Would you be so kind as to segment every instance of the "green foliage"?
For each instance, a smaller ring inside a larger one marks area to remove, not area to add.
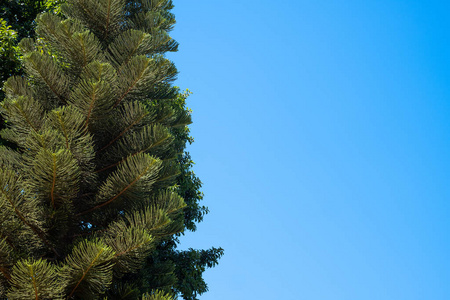
[[[62,5],[57,1],[37,1],[22,9],[24,17],[33,18],[40,12],[57,8],[56,12],[42,14],[20,27],[11,9],[28,1],[8,1],[1,16],[5,16],[1,33],[9,42],[5,48],[12,53],[16,63],[21,60],[25,68],[9,67],[7,74],[26,74],[9,78],[3,88],[5,97],[0,109],[7,126],[0,133],[7,147],[0,147],[0,299],[25,299],[36,297],[43,299],[135,299],[144,294],[143,299],[172,299],[177,293],[190,300],[208,289],[201,275],[206,267],[213,267],[223,253],[223,249],[176,251],[177,237],[184,229],[195,230],[195,222],[201,221],[208,210],[198,203],[203,197],[200,181],[191,170],[193,163],[185,149],[187,143],[192,142],[187,125],[191,123],[190,111],[184,105],[189,92],[183,93],[170,85],[178,72],[173,64],[162,55],[168,51],[176,51],[178,45],[168,34],[176,21],[170,11],[173,6],[170,0],[135,1],[115,0],[70,0]],[[37,37],[22,39],[18,47],[15,31],[20,38],[33,35],[31,29],[35,23]],[[58,288],[52,286],[57,277]]]
[[[207,267],[210,268],[214,267],[218,262],[219,258],[223,255],[223,249],[219,248],[212,248],[207,250],[198,250],[190,249],[187,251],[179,252],[175,255],[177,263],[176,274],[178,281],[176,288],[182,294],[184,299],[191,300],[197,299],[197,296],[207,291],[208,287],[202,278],[202,274]]]
[[[147,294],[142,296],[142,300],[172,300],[174,299],[171,295],[161,291],[158,291],[151,294]]]
[[[5,239],[11,247],[21,250],[15,255],[20,255],[21,251],[24,255],[35,253],[39,253],[45,244],[49,245],[45,235],[45,230],[43,227],[43,209],[38,204],[38,200],[27,192],[29,191],[24,190],[22,185],[23,179],[21,175],[14,171],[3,167],[0,171],[0,220],[2,225],[0,228],[0,236]]]
[[[30,190],[35,191],[37,197],[45,203],[49,203],[53,209],[58,209],[62,206],[72,204],[78,193],[79,189],[80,168],[69,149],[60,149],[55,152],[50,151],[46,149],[42,149],[37,154],[29,169],[30,174],[28,183]]]
[[[0,18],[0,56],[5,63],[8,61],[16,62],[17,58],[17,53],[18,49],[16,45],[17,36],[17,32],[13,30],[11,26],[7,24],[7,22],[2,18]],[[2,72],[6,72],[5,66],[2,66]],[[11,63],[9,63],[6,67],[10,67]]]
[[[98,299],[100,294],[104,293],[112,282],[112,276],[113,260],[116,252],[100,240],[91,240],[93,241],[84,240],[78,244],[66,258],[60,273],[61,277],[67,282],[67,286],[68,298],[79,295],[81,299]]]
[[[26,37],[32,37],[34,34],[34,21],[37,15],[44,11],[48,11],[59,10],[60,0],[46,0],[42,1],[26,0],[8,0],[2,1],[0,13],[0,59],[2,62],[0,65],[0,83],[2,84],[10,76],[22,73],[19,60],[20,54],[17,44],[20,40]],[[3,93],[0,93],[0,100],[3,100]]]
[[[45,261],[40,259],[38,260],[25,259],[17,262],[12,271],[10,282],[11,282],[11,287],[8,293],[8,299],[62,299],[63,291],[65,284],[64,280],[58,277],[58,268]]]
[[[19,62],[17,42],[17,32],[13,30],[11,26],[2,18],[0,18],[0,59],[2,63],[0,65],[0,83],[4,84],[3,83],[8,77],[12,75],[19,70]],[[3,93],[0,92],[0,100],[3,99]]]

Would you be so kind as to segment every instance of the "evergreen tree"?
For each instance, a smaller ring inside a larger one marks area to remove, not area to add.
[[[18,149],[0,148],[1,221],[0,246],[1,296],[10,299],[97,299],[103,294],[110,299],[135,299],[145,292],[151,292],[142,299],[164,299],[179,292],[187,299],[195,299],[196,295],[206,290],[201,274],[206,266],[213,266],[222,253],[221,249],[181,252],[175,250],[177,238],[173,236],[185,228],[195,230],[194,221],[200,221],[206,210],[197,205],[202,196],[198,191],[200,183],[190,170],[191,162],[187,154],[181,155],[189,136],[186,125],[191,121],[183,100],[187,97],[169,84],[176,74],[176,69],[162,54],[176,49],[177,45],[167,34],[174,23],[171,1],[104,1],[75,0],[61,6],[66,19],[46,12],[37,19],[38,40],[24,39],[20,44],[27,77],[11,77],[5,84],[6,99],[2,104],[2,113],[7,120],[8,128],[2,131],[2,137],[16,145]],[[190,266],[201,272],[189,284],[177,270]],[[198,255],[190,260],[183,259],[189,253]],[[153,288],[162,288],[166,292],[152,292]]]

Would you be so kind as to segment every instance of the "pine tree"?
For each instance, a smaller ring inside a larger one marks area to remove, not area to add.
[[[17,149],[0,148],[1,221],[0,248],[1,296],[10,299],[97,299],[103,295],[111,299],[134,299],[147,292],[141,299],[166,299],[170,293],[185,292],[175,286],[176,260],[163,261],[168,253],[174,254],[175,235],[190,225],[183,218],[186,205],[179,193],[181,187],[174,184],[180,171],[178,166],[187,158],[179,155],[184,146],[175,135],[186,134],[185,125],[191,122],[186,110],[175,108],[184,105],[185,96],[170,85],[176,74],[176,68],[162,54],[176,49],[177,45],[167,34],[174,23],[171,1],[132,1],[105,0],[99,1],[73,0],[62,6],[65,18],[48,13],[39,16],[37,22],[38,40],[24,39],[20,44],[27,77],[11,77],[4,86],[6,98],[2,105],[2,113],[9,127],[1,132],[2,137],[17,145]],[[221,253],[221,249],[214,249],[206,263],[216,262]],[[168,294],[151,291],[155,287],[164,288]],[[164,274],[156,285],[155,274]]]

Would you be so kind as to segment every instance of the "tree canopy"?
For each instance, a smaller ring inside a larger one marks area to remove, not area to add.
[[[23,38],[19,46],[14,45],[19,35],[32,36],[27,21],[21,29],[10,27],[11,17],[2,16],[2,36],[9,42],[10,60],[21,58],[26,76],[19,76],[23,69],[12,67],[1,74],[19,74],[7,80],[3,89],[6,96],[2,104],[2,115],[7,119],[7,127],[1,131],[1,137],[13,146],[0,148],[0,174],[2,217],[0,256],[2,294],[10,299],[27,299],[33,295],[40,299],[72,298],[77,299],[97,299],[101,294],[112,299],[135,299],[143,294],[145,299],[161,299],[180,294],[186,299],[194,299],[208,289],[201,275],[206,267],[213,267],[223,253],[223,249],[176,251],[177,237],[184,229],[195,230],[195,223],[201,221],[207,209],[198,203],[204,197],[200,191],[201,183],[192,171],[193,162],[184,147],[193,140],[189,135],[190,111],[185,107],[188,94],[171,85],[177,71],[174,65],[163,56],[166,51],[176,51],[178,45],[168,34],[175,23],[171,1],[103,1],[73,0],[60,5],[56,2],[40,2],[28,16],[56,6],[62,13],[46,12],[36,19],[36,38]],[[7,5],[13,6],[21,1],[9,1]],[[56,279],[62,283],[55,286]]]

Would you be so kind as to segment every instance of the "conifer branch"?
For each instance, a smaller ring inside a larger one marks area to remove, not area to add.
[[[15,205],[14,203],[7,193],[5,193],[4,188],[0,189],[2,193],[11,205],[13,207],[14,211],[18,217],[22,220],[22,222],[30,228],[47,246],[58,258],[60,256],[59,255],[55,248],[51,246],[47,239],[46,240],[44,232],[35,226],[28,222],[21,212],[19,210]]]
[[[16,106],[19,110],[21,114],[25,119],[27,123],[31,127],[33,131],[37,133],[38,132],[37,127],[36,129],[33,123],[32,123],[23,109],[24,108],[20,105],[16,105]]]
[[[4,235],[0,233],[0,238],[4,238],[2,239],[12,248],[16,248],[12,242],[11,242],[9,237]]]
[[[132,128],[133,126],[137,124],[145,117],[150,114],[147,112],[134,121],[117,136],[112,140],[105,146],[101,148],[98,152],[99,153],[106,149]]]
[[[38,294],[38,290],[36,284],[36,280],[32,265],[27,265],[28,269],[29,269],[29,273],[32,279],[33,286],[35,294],[35,300],[39,300]]]
[[[137,43],[135,43],[135,46],[130,52],[127,56],[121,63],[121,65],[118,70],[117,73],[120,74],[123,69],[135,54],[139,48],[140,44],[145,40],[145,35],[143,34],[142,33],[141,37]]]
[[[118,106],[120,103],[129,93],[135,86],[140,79],[142,78],[144,73],[145,73],[146,69],[147,68],[142,68],[141,73],[140,71],[139,75],[128,88],[125,93],[122,94],[116,102],[114,106],[113,106],[114,108]]]
[[[31,61],[35,69],[36,70],[37,70],[39,74],[49,88],[54,94],[62,103],[67,104],[67,101],[64,99],[62,97],[52,86],[48,80],[41,71],[38,65]]]
[[[157,231],[161,229],[162,229],[168,225],[169,223],[170,225],[170,218],[169,220],[151,228],[150,230],[152,233],[152,234],[157,235],[153,233]],[[164,236],[164,234],[160,234],[158,235],[156,236]],[[171,234],[170,232],[169,235]]]
[[[9,299],[33,299],[37,300],[42,299],[62,299],[62,293],[66,286],[66,282],[59,277],[57,273],[59,268],[52,265],[46,260],[41,259],[37,260],[31,259],[25,259],[16,263],[12,269],[10,284],[11,284],[7,297]]]
[[[61,117],[61,114],[59,110],[58,112],[56,112],[59,124],[60,124],[65,140],[67,150],[68,148],[69,150],[69,141],[67,131],[64,123]]]
[[[84,39],[81,43],[81,45],[83,53],[83,63],[82,68],[84,68],[87,64],[87,60],[86,45]]]
[[[52,208],[55,209],[69,205],[77,195],[79,191],[80,172],[80,167],[77,160],[70,151],[65,149],[62,144],[61,149],[56,152],[49,150],[41,150],[36,155],[29,171],[32,177],[29,181],[29,190],[34,192],[36,196],[45,201],[50,203]],[[60,141],[61,144],[64,142]]]
[[[91,13],[90,9],[89,9],[85,6],[83,6],[83,1],[78,1],[78,3],[81,7],[83,11],[83,13],[87,15],[92,19],[96,19],[96,16],[95,15]]]
[[[82,276],[73,289],[68,297],[69,300],[73,295],[76,290],[80,284],[84,279],[86,275],[93,266],[95,263],[99,258],[102,253],[103,253],[104,249],[102,247],[94,259],[92,260],[87,269],[83,272]]]
[[[76,215],[79,216],[84,215],[104,206],[109,204],[115,200],[129,189],[149,171],[154,164],[156,164],[156,160],[154,160],[140,173],[139,173],[137,177],[130,183],[126,186],[118,193],[107,201],[100,204],[92,208],[78,214]]]
[[[116,253],[114,256],[114,258],[118,258],[120,256],[124,255],[137,249],[141,247],[146,244],[146,242],[142,242],[138,244],[123,251],[119,253]]]
[[[144,153],[155,147],[160,146],[158,145],[164,144],[162,143],[171,137],[169,136],[168,136],[163,139],[155,143],[144,149],[134,153],[130,154],[129,157],[133,157],[140,154]],[[123,159],[113,164],[107,166],[99,170],[96,170],[95,173],[99,173],[116,166],[125,161],[128,158],[123,158]]]
[[[104,39],[107,40],[108,38],[110,17],[111,5],[111,0],[108,0],[107,15],[105,28]]]
[[[96,99],[97,84],[92,87],[94,88],[93,92],[91,96],[91,99],[88,111],[87,118],[86,116],[85,129],[89,128],[88,127],[89,121],[92,111],[93,110]]]

